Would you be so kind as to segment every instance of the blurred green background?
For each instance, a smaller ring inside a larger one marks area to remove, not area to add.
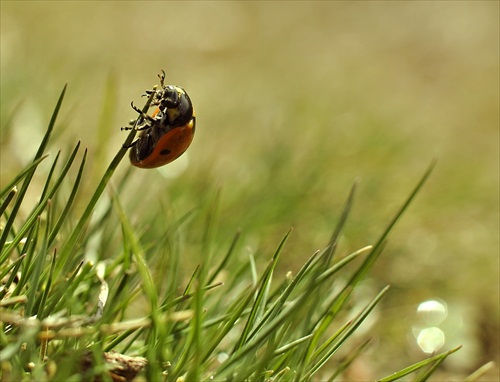
[[[90,151],[82,200],[86,199],[127,135],[118,129],[135,116],[129,101],[142,105],[141,94],[157,82],[156,73],[165,68],[168,82],[184,87],[192,98],[197,112],[197,132],[192,146],[180,160],[159,170],[132,169],[124,160],[114,183],[127,171],[133,171],[122,198],[138,228],[148,229],[151,235],[164,233],[165,222],[205,203],[220,188],[221,210],[216,236],[225,249],[238,228],[243,231],[242,257],[250,249],[263,265],[290,226],[295,227],[282,259],[282,271],[297,271],[305,258],[327,243],[351,184],[359,178],[359,193],[340,248],[341,255],[373,243],[433,159],[438,159],[433,175],[390,238],[389,246],[365,284],[369,296],[386,283],[393,287],[369,330],[375,340],[371,351],[358,366],[368,378],[375,378],[426,357],[416,342],[415,331],[422,325],[416,308],[425,300],[437,299],[447,306],[447,316],[437,325],[446,336],[442,351],[463,343],[463,349],[445,362],[441,372],[462,376],[499,355],[499,2],[150,2],[1,2],[1,182],[2,186],[32,159],[64,83],[70,83],[52,144],[54,156],[59,148],[65,155],[78,139]],[[487,378],[499,378],[495,370]],[[153,227],[143,227],[155,218]]]

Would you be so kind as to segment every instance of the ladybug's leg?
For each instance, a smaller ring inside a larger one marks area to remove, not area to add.
[[[155,97],[153,98],[156,99],[161,98],[161,94],[163,94],[162,90],[152,89],[154,90],[147,90],[140,96],[144,97],[148,97],[152,94],[156,93]]]
[[[160,85],[162,89],[164,88],[165,72],[164,70],[161,70],[161,72],[158,76],[160,80]]]
[[[153,126],[152,125],[148,123],[144,123],[140,125],[137,125],[135,128],[136,131],[140,131],[149,129]],[[121,130],[124,131],[128,131],[134,129],[134,127],[129,126],[127,127],[121,127]]]
[[[154,123],[156,122],[152,117],[145,113],[140,109],[135,106],[132,101],[131,105],[132,107],[140,116],[139,118],[141,118],[144,120],[140,122],[142,123],[143,122],[147,122]]]
[[[132,130],[134,124],[136,125],[135,129],[138,130],[145,130],[151,128],[152,125],[156,123],[156,120],[152,117],[145,113],[134,105],[132,101],[131,105],[134,110],[140,115],[136,120],[132,120],[129,122],[129,126],[120,128],[123,131]]]
[[[135,127],[135,130],[139,131],[149,129],[153,126],[151,124],[144,121],[143,122]],[[121,131],[128,131],[134,129],[133,125],[135,124],[135,120],[132,120],[130,124],[132,126],[122,127],[121,126]]]
[[[138,131],[146,130],[151,128],[153,124],[145,122],[143,124],[136,126],[135,130],[136,129]]]
[[[121,127],[121,131],[128,131],[133,129],[133,126],[136,122],[136,120],[132,120],[130,121],[129,122],[129,126],[125,127]]]
[[[155,145],[155,140],[151,134],[149,133],[145,133],[141,138],[136,149],[137,151],[137,156],[139,160],[142,160],[146,158],[151,154],[154,149]]]
[[[136,140],[131,143],[132,144],[126,145],[123,144],[122,147],[127,149],[132,147],[136,145],[138,141],[138,139],[136,139]]]
[[[157,90],[156,84],[153,90],[146,90],[144,94],[141,95],[144,97],[149,97],[151,94],[156,93],[154,98],[152,102],[152,105],[156,105],[156,107],[163,96],[163,92],[165,76],[165,72],[163,69],[159,75],[158,73],[158,76],[160,80],[160,88],[161,89]]]
[[[160,80],[160,89],[157,89],[157,88],[156,84],[153,90],[146,90],[144,94],[142,95],[143,97],[147,96],[148,97],[154,94],[154,96],[151,102],[151,106],[156,106],[160,105],[160,101],[163,99],[164,95],[164,90],[163,92],[165,76],[165,72],[162,70],[160,74],[158,74],[158,76]]]
[[[134,149],[137,160],[142,160],[149,156],[153,150],[155,146],[155,141],[149,133],[146,133],[137,139],[129,145],[122,145],[123,148],[127,149],[136,146]]]
[[[156,106],[160,105],[160,102],[163,97],[164,92],[161,90],[146,90],[144,94],[140,95],[143,97],[151,97],[152,94],[155,94],[154,95],[151,101],[150,106]]]

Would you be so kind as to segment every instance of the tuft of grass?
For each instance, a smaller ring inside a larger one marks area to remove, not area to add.
[[[434,164],[430,166],[374,244],[363,247],[343,256],[335,252],[355,198],[357,183],[350,190],[338,222],[323,249],[313,253],[295,274],[276,276],[276,270],[292,230],[286,232],[264,269],[250,253],[245,259],[240,256],[241,234],[237,232],[229,243],[216,243],[214,234],[219,217],[220,191],[214,194],[204,222],[198,226],[192,210],[176,220],[165,222],[165,234],[148,243],[142,230],[135,225],[121,204],[120,193],[107,185],[136,133],[133,129],[103,175],[79,218],[74,207],[84,176],[87,151],[81,154],[79,141],[66,159],[56,154],[36,206],[26,215],[20,214],[26,193],[34,178],[40,181],[38,165],[49,157],[45,154],[66,90],[64,86],[43,139],[33,161],[0,191],[3,230],[0,237],[1,314],[0,354],[2,381],[31,381],[132,380],[139,377],[151,381],[299,381],[340,379],[370,344],[369,335],[360,335],[358,329],[389,290],[389,285],[384,287],[361,308],[356,308],[353,294],[383,251],[389,234],[431,174]],[[380,380],[390,382],[418,372],[417,380],[425,380],[456,348],[402,369]],[[192,228],[202,233],[197,250],[201,261],[188,278],[180,276],[187,271],[183,262],[184,233]],[[107,246],[106,239],[117,225],[121,229],[120,246]],[[99,203],[103,203],[105,212],[98,215],[94,212]],[[111,197],[108,205],[102,201],[107,188]],[[68,197],[62,190],[63,186],[70,189]],[[150,97],[142,110],[149,110]],[[141,228],[156,222],[141,222]],[[101,250],[90,250],[99,242]]]

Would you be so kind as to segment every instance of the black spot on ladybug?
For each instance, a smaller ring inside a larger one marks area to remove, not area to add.
[[[164,149],[160,151],[160,155],[166,155],[170,154],[171,151],[167,149]]]

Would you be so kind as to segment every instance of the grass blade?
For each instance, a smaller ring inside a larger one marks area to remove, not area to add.
[[[3,251],[4,246],[20,207],[29,185],[36,169],[36,165],[30,168],[26,175],[17,197],[17,201],[14,207],[10,217],[7,221],[0,237],[0,249]],[[57,103],[49,123],[48,127],[36,154],[35,155],[33,162],[39,163],[39,158],[40,160],[47,146],[57,118],[66,91],[67,85],[65,85],[60,95]],[[3,261],[0,258],[0,263]]]
[[[111,177],[119,164],[125,155],[137,132],[135,126],[139,120],[138,118],[125,141],[109,165],[82,215],[77,224],[72,231],[70,235],[61,248],[60,255],[63,264],[68,264],[62,269],[67,270],[70,264],[75,262],[66,260],[77,252],[75,249],[76,244],[89,220],[94,209],[97,203],[105,189]],[[142,110],[144,113],[147,112],[154,96],[153,92],[149,97],[145,105]]]
[[[48,157],[48,154],[37,159],[32,162],[24,169],[18,174],[15,176],[13,180],[6,185],[0,193],[0,199],[2,198],[13,189],[15,185],[16,185],[24,178],[29,174],[32,172],[34,172],[36,168],[42,161]]]
[[[257,295],[256,297],[245,326],[239,340],[232,351],[235,352],[239,349],[249,340],[255,335],[255,331],[251,332],[252,328],[257,324],[261,317],[267,302],[267,297],[272,279],[272,276],[278,260],[285,243],[290,235],[292,230],[290,229],[284,237],[278,247],[273,257],[271,262],[268,266],[262,277],[257,290]]]
[[[416,363],[403,369],[388,376],[378,380],[378,382],[390,382],[395,381],[408,375],[414,372],[435,362],[441,362],[447,357],[461,348],[461,345],[450,350],[426,359],[422,361]]]

